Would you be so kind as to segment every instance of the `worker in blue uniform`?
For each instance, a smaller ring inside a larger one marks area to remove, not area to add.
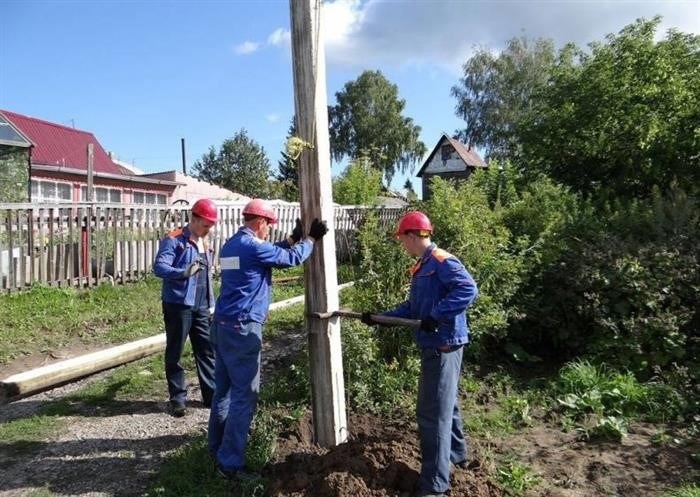
[[[469,341],[468,323],[465,311],[472,305],[478,294],[476,283],[460,261],[454,256],[436,246],[430,239],[433,229],[431,222],[423,212],[411,211],[401,218],[395,234],[408,254],[419,258],[411,270],[410,296],[407,301],[382,315],[421,320],[421,324],[415,336],[421,355],[421,371],[416,413],[421,447],[421,471],[415,495],[419,497],[443,497],[450,487],[450,464],[466,468],[468,445],[464,434],[458,399],[458,385],[461,372],[463,348]],[[378,324],[372,318],[372,313],[364,312],[361,320],[368,325]]]
[[[221,274],[221,289],[212,326],[212,337],[217,353],[215,377],[216,387],[209,420],[208,443],[210,454],[215,458],[218,474],[228,479],[250,479],[251,473],[245,469],[245,451],[249,429],[256,410],[259,390],[263,324],[266,320],[271,297],[271,269],[299,266],[311,255],[314,243],[319,241],[328,230],[324,223],[316,219],[311,223],[308,237],[302,241],[301,223],[299,219],[290,239],[273,244],[266,241],[271,225],[277,222],[276,214],[269,204],[260,199],[252,199],[243,210],[244,225],[223,246],[220,254]]]
[[[209,328],[215,301],[212,280],[213,251],[208,246],[207,239],[209,231],[217,223],[218,209],[211,199],[200,199],[192,206],[190,222],[184,227],[169,232],[161,241],[153,266],[154,275],[162,279],[162,306],[166,335],[165,368],[172,416],[179,417],[185,416],[187,392],[184,369],[180,362],[185,343],[189,335],[192,346],[198,376],[202,402],[207,408],[211,404],[214,388],[215,353],[210,343]]]

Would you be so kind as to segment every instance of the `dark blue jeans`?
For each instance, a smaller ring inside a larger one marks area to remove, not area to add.
[[[215,378],[216,388],[210,414],[208,433],[208,443],[209,451],[224,470],[231,471],[242,469],[245,465],[245,452],[249,430],[256,410],[260,385],[260,373],[262,338],[262,324],[254,322],[240,323],[219,322],[215,321],[212,325],[212,341],[216,344],[217,358]]]
[[[187,306],[163,302],[163,312],[166,334],[165,369],[170,399],[174,403],[185,403],[187,394],[184,369],[180,362],[185,343],[189,335],[192,346],[203,403],[210,406],[213,395],[214,387],[215,354],[209,340],[209,330],[210,322],[208,309],[194,310]]]
[[[467,444],[463,432],[463,425],[459,409],[458,388],[462,361],[463,347],[459,346],[453,350],[443,351],[433,348],[421,349],[421,371],[417,407],[417,421],[419,430],[422,462],[419,483],[420,489],[439,493],[446,492],[450,486],[450,462],[458,463],[467,459]]]

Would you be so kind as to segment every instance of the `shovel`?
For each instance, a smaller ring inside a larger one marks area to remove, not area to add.
[[[420,320],[389,316],[386,316],[378,314],[370,314],[371,317],[376,323],[391,326],[401,326],[419,328],[421,324]],[[361,319],[362,313],[344,309],[330,312],[312,312],[307,315],[310,317],[321,319],[328,319],[334,317],[343,317]]]

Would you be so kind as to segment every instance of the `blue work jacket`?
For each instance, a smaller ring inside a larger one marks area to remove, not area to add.
[[[162,239],[153,266],[153,271],[156,276],[163,279],[162,292],[162,298],[164,302],[192,307],[195,303],[198,273],[188,278],[183,276],[185,269],[194,261],[200,257],[196,242],[192,238],[190,228],[186,226],[170,232]],[[209,249],[205,241],[206,261],[201,261],[203,266],[202,270],[207,271],[208,307],[213,309],[215,301],[212,280],[213,250]]]
[[[414,319],[424,319],[431,316],[438,321],[438,332],[428,332],[418,329],[415,336],[419,348],[435,348],[447,346],[462,345],[469,342],[469,334],[467,318],[465,312],[477,298],[478,290],[475,281],[460,261],[454,256],[439,248],[433,243],[425,251],[419,260],[411,269],[410,299],[394,309],[382,314],[392,316]]]
[[[300,265],[309,257],[313,249],[313,242],[307,239],[291,247],[286,240],[274,244],[258,238],[252,230],[244,226],[222,246],[220,258],[221,272],[221,292],[216,304],[215,319],[219,322],[242,323],[250,321],[265,323],[271,298],[271,284],[272,268],[286,268]]]

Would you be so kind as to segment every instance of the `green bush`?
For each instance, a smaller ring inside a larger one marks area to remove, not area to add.
[[[500,214],[491,209],[486,192],[475,182],[466,182],[456,186],[449,182],[436,177],[431,183],[432,196],[423,206],[434,227],[433,240],[442,248],[459,258],[475,278],[479,289],[479,296],[474,306],[469,312],[471,330],[476,342],[484,335],[503,337],[515,309],[508,303],[519,287],[522,275],[523,265],[520,252],[513,242],[511,233],[504,225]]]
[[[400,361],[396,358],[385,358],[381,356],[381,342],[392,338],[387,335],[407,335],[411,340],[413,333],[400,329],[394,330],[387,328],[370,328],[357,321],[346,320],[342,324],[342,342],[345,385],[349,407],[357,412],[390,412],[398,408],[412,410],[414,405],[420,366],[418,354],[413,346],[407,344],[403,351],[403,357]]]
[[[512,337],[540,353],[563,356],[591,355],[600,361],[612,363],[648,377],[652,375],[655,367],[668,368],[674,364],[696,365],[699,344],[692,331],[698,328],[697,296],[700,291],[700,275],[696,248],[699,237],[697,202],[677,189],[664,196],[656,194],[652,200],[628,202],[589,200],[563,228],[554,244],[564,244],[565,250],[557,249],[551,254],[559,254],[532,275],[518,296],[522,319]]]
[[[589,414],[594,414],[601,420],[607,416],[618,416],[656,420],[671,420],[682,411],[685,401],[677,391],[662,383],[641,383],[630,373],[620,373],[608,370],[605,366],[597,366],[585,361],[576,361],[566,365],[561,369],[553,387],[557,402],[564,408],[565,414],[579,420],[583,419]]]

